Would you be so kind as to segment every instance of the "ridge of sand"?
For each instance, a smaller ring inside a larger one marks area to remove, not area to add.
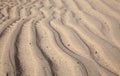
[[[110,1],[104,0],[0,0],[0,76],[120,76],[120,0],[108,0]]]

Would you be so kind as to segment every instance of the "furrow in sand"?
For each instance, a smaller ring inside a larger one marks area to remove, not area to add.
[[[120,34],[117,34],[117,32],[119,32],[119,27],[120,27],[118,20],[116,20],[115,18],[113,18],[107,15],[104,15],[106,18],[104,18],[105,19],[107,18],[107,21],[106,20],[103,20],[106,21],[105,23],[102,21],[102,23],[104,23],[104,24],[101,25],[104,26],[105,30],[100,30],[107,33],[105,35],[107,36],[108,35],[109,38],[112,38],[109,41],[113,42],[116,46],[120,47],[118,42],[119,42],[119,36]],[[88,8],[86,7],[87,10],[84,11],[90,10],[90,11],[93,11],[94,12],[94,10],[90,8],[90,6]],[[93,14],[92,13],[88,12],[87,13]],[[106,28],[109,27],[109,30]],[[93,15],[96,14],[94,13]],[[109,24],[108,22],[110,22]],[[103,29],[102,27],[101,29]],[[97,16],[97,15],[94,15]],[[101,18],[98,18],[101,19]],[[114,26],[114,25],[116,25]],[[108,33],[110,33],[108,34]],[[91,3],[91,2],[90,2]],[[93,6],[94,7],[94,6]],[[82,7],[81,7],[82,8]],[[84,8],[83,8],[84,9]],[[91,9],[91,10],[90,9]],[[93,22],[93,21],[92,22]],[[117,34],[117,35],[116,34]],[[103,36],[102,36],[103,37]]]
[[[120,76],[120,33],[120,10],[119,6],[120,0],[108,0],[110,1],[102,0],[0,0],[0,76]]]
[[[1,53],[0,58],[1,62],[0,60],[1,65],[0,63],[1,69],[0,67],[1,73],[0,74],[1,76],[5,76],[6,72],[7,74],[8,72],[9,76],[15,76],[15,70],[16,66],[15,68],[14,55],[15,51],[14,46],[15,40],[20,28],[21,28],[22,24],[22,23],[24,21],[20,20],[21,21],[15,24],[11,27],[10,27],[8,31],[7,29],[7,31],[0,39],[0,50],[1,48],[0,55]],[[20,26],[17,26],[18,25]]]
[[[83,1],[86,5],[86,7],[79,7],[79,8],[76,6],[77,7],[73,6],[75,7],[67,6],[70,8],[74,8],[74,11],[73,9],[70,11],[73,11],[75,15],[81,14],[79,18],[78,16],[79,21],[83,22],[85,25],[84,26],[88,25],[86,26],[91,29],[94,33],[105,39],[105,37],[106,35],[107,36],[107,41],[109,37],[110,40],[108,41],[111,42],[115,44],[115,45],[119,47],[119,44],[116,40],[116,38],[119,38],[119,33],[117,36],[116,33],[115,32],[119,32],[115,30],[119,30],[119,23],[113,24],[116,23],[111,20],[112,18],[108,16],[105,16],[104,14],[104,16],[100,13],[96,11],[93,10],[90,6],[91,5],[89,5]],[[95,19],[90,16],[86,14],[85,14],[81,11],[79,10],[83,10],[87,12],[88,13],[89,13],[94,16],[97,17],[98,20],[102,20],[102,23],[98,22],[96,19],[95,17]],[[105,36],[104,37],[103,34],[105,34]],[[117,37],[114,36],[116,35]],[[79,3],[78,1],[77,3]],[[107,17],[107,21],[106,19]],[[94,20],[94,24],[93,22]],[[98,28],[97,26],[98,24]],[[111,32],[112,30],[112,34]],[[77,12],[74,12],[75,11]],[[88,26],[89,25],[91,26]],[[114,26],[115,25],[117,26]],[[114,29],[115,28],[117,29]],[[95,31],[97,32],[94,32]],[[114,32],[114,35],[113,33]]]
[[[96,19],[96,18],[94,19],[90,18],[89,21],[90,21],[94,24],[96,24],[94,25],[88,26],[88,24],[87,25],[92,31],[96,31],[96,32],[93,33],[95,33],[100,35],[101,37],[105,37],[99,33],[97,33],[97,31],[97,30],[101,30],[99,32],[102,32],[106,35],[104,36],[108,36],[107,37],[106,41],[109,37],[110,38],[109,42],[111,42],[115,44],[116,46],[120,47],[118,41],[119,43],[119,36],[120,34],[118,34],[116,33],[120,31],[118,31],[120,26],[119,23],[118,21],[117,23],[117,20],[107,15],[104,15],[102,16],[102,13],[98,13],[98,11],[92,8],[90,7],[92,7],[92,3],[88,1],[91,5],[90,5],[87,3],[85,2],[87,1],[83,1],[86,5],[86,7],[85,8],[81,6],[78,7],[84,10],[82,11],[84,11],[91,15],[94,15],[95,17],[99,16],[103,17],[104,18],[99,18],[101,17],[97,18],[99,20],[103,19],[104,20],[104,21],[101,21],[103,23],[98,22]],[[98,25],[99,25],[100,29],[96,28],[96,25]],[[85,25],[86,23],[91,23],[90,22],[86,22],[85,20]],[[83,18],[83,21],[80,22],[83,22],[84,20]],[[89,17],[90,16],[86,17],[89,18]],[[107,20],[104,19],[106,19],[107,17]],[[105,23],[103,22],[105,21],[105,22]],[[94,21],[91,21],[92,20]],[[115,25],[117,26],[114,26]]]
[[[112,2],[108,2],[104,0],[100,0],[102,1],[108,6],[113,9],[117,11],[116,12],[120,13],[120,8],[117,8],[120,7],[120,4],[117,2],[113,0],[110,1]],[[116,6],[116,7],[114,6],[115,4]]]
[[[67,23],[67,27],[68,26],[75,30],[84,41],[92,48],[93,54],[95,58],[95,60],[96,58],[98,62],[107,68],[111,69],[111,71],[115,71],[114,72],[119,74],[119,72],[117,72],[119,69],[119,65],[120,67],[119,62],[120,62],[118,57],[119,55],[119,49],[116,47],[115,47],[109,43],[95,35],[90,32],[85,28],[83,24],[79,23],[75,25],[77,26],[74,26],[74,22],[73,24],[71,20],[66,22]],[[113,67],[113,64],[117,64],[115,65]],[[114,60],[114,58],[116,59],[118,60]],[[114,51],[115,52],[112,51],[113,49]],[[92,39],[95,38],[94,40]],[[112,57],[110,56],[113,55]],[[109,59],[106,58],[111,58]]]
[[[6,7],[0,10],[0,15],[1,13],[0,18],[0,24],[7,20],[9,17],[9,10],[8,12],[9,8],[7,5]]]
[[[93,2],[90,0],[87,1],[91,1],[91,2],[94,7],[95,8],[102,13],[104,13],[106,16],[106,14],[110,16],[115,18],[115,19],[119,20],[119,18],[120,14],[117,12],[113,10],[115,9],[112,9],[108,6],[103,3],[102,1],[98,0],[97,0]],[[103,7],[105,8],[102,8],[97,5],[96,4],[96,3],[101,5]],[[95,3],[94,4],[94,2],[95,2]],[[112,14],[112,15],[111,16],[111,14]]]
[[[50,71],[50,69],[47,62],[44,58],[42,54],[36,45],[36,43],[35,36],[36,38],[35,33],[34,27],[32,22],[33,22],[32,18],[30,21],[26,22],[22,28],[22,30],[19,36],[19,40],[18,40],[19,42],[17,46],[18,48],[19,53],[19,57],[22,68],[22,72],[23,74],[21,75],[25,76],[29,76],[27,75],[32,76],[41,76],[39,75],[44,76],[51,76]],[[22,41],[25,40],[24,42]]]
[[[78,54],[88,58],[90,58],[90,54],[88,50],[87,51],[87,47],[86,49],[85,46],[75,33],[64,25],[58,20],[54,20],[52,21],[51,22],[51,26],[60,33],[60,35],[65,45],[65,46],[70,48],[75,52]]]
[[[52,18],[50,14],[52,13],[48,11],[50,10],[48,9],[49,10],[44,10],[47,9],[47,7],[43,9],[42,10],[45,16],[45,19],[44,19],[38,23],[37,27],[36,25],[38,31],[38,35],[39,37],[37,38],[40,38],[39,46],[40,46],[43,52],[51,61],[53,65],[52,71],[53,70],[56,76],[62,76],[60,75],[64,76],[68,76],[69,75],[74,76],[78,75],[82,75],[84,74],[80,71],[82,71],[82,67],[74,60],[68,55],[62,51],[57,44],[54,39],[55,39],[51,29],[49,29],[49,22],[51,19]],[[66,59],[63,58],[65,57]],[[54,54],[55,53],[57,54]],[[53,54],[55,55],[52,55]],[[77,67],[78,66],[80,67]],[[74,71],[75,70],[77,71]]]
[[[65,76],[72,75],[70,76],[82,75],[81,70],[80,72],[80,66],[76,63],[78,62],[76,62],[69,57],[69,55],[67,55],[57,46],[55,41],[54,40],[53,34],[52,34],[48,28],[42,24],[41,23],[41,27],[38,26],[37,28],[39,29],[38,32],[38,33],[40,37],[39,38],[41,39],[39,44],[41,47],[41,48],[45,54],[49,57],[52,62],[54,66],[55,71],[57,75],[58,76],[63,75],[61,76]],[[50,41],[49,39],[48,36],[49,37],[51,37]],[[49,30],[48,32],[45,30]],[[74,71],[75,69],[76,71],[77,72]],[[64,58],[65,56],[65,60]],[[77,67],[78,65],[79,67]],[[44,33],[46,34],[43,34]],[[57,54],[54,54],[55,53]],[[52,55],[53,54],[55,55]]]
[[[3,35],[7,28],[11,27],[9,26],[11,25],[20,19],[19,16],[19,9],[16,5],[15,7],[11,8],[10,13],[10,19],[6,21],[2,24],[1,23],[0,32],[0,36]]]
[[[85,54],[83,53],[78,52],[78,53],[75,51],[74,50],[75,46],[71,46],[72,43],[66,44],[68,43],[64,43],[67,42],[62,39],[63,36],[59,34],[60,33],[56,31],[56,33],[59,35],[56,36],[55,34],[56,41],[58,45],[64,52],[70,56],[75,60],[76,60],[81,67],[84,67],[82,69],[84,70],[81,70],[84,76],[89,76],[87,75],[92,76],[96,75],[95,76],[97,75],[98,76],[101,74],[97,71],[97,68],[95,67],[93,67],[93,64],[96,65],[94,62],[95,61],[93,61],[89,58],[85,56],[82,56]],[[75,44],[74,41],[73,44]],[[85,51],[83,50],[81,50],[81,51]],[[56,30],[55,28],[54,30]],[[80,48],[79,50],[80,52]],[[92,70],[91,69],[92,66]],[[89,62],[91,63],[88,63]]]

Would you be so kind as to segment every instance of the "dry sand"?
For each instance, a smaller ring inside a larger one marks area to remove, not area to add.
[[[120,0],[0,0],[0,76],[120,76]]]

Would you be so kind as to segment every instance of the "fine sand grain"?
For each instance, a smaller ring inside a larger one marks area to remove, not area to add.
[[[0,0],[0,76],[120,76],[120,0]]]

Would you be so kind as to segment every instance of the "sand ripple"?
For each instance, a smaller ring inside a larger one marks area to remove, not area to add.
[[[0,76],[120,76],[120,0],[108,0],[110,1],[104,0],[0,0]]]

